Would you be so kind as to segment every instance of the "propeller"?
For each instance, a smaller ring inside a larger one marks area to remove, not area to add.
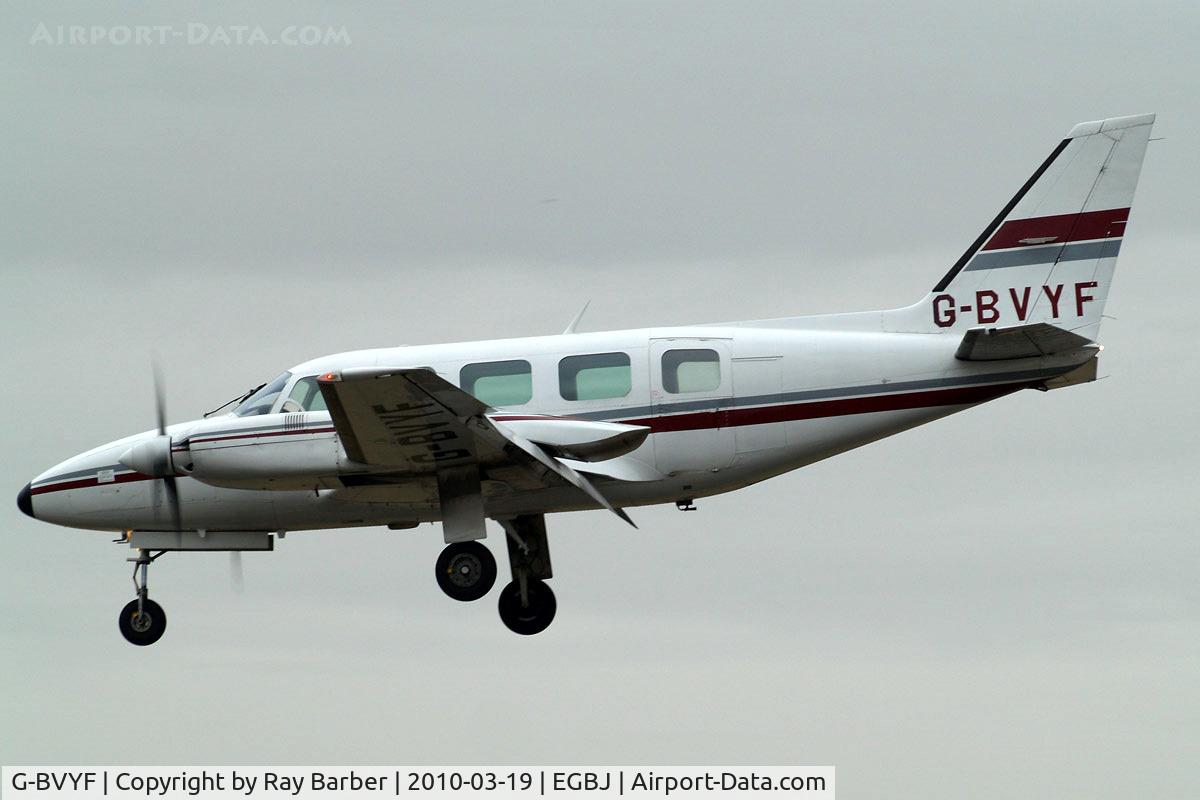
[[[159,366],[155,361],[153,368],[153,374],[157,428],[157,436],[144,440],[123,453],[117,460],[122,464],[141,473],[161,480],[168,502],[174,531],[182,531],[181,513],[175,469],[172,454],[172,441],[166,430],[166,415],[163,383]]]
[[[166,432],[165,395],[160,365],[156,361],[153,366],[153,373],[157,427],[159,440],[165,442],[166,448],[167,462],[170,468],[169,472],[161,476],[172,516],[173,530],[182,531],[181,511],[173,462],[171,456],[171,438]]]
[[[167,421],[164,382],[157,360],[153,365],[153,379],[157,436],[144,440],[122,454],[118,460],[124,465],[157,479],[155,486],[157,497],[159,481],[165,493],[171,514],[173,531],[183,531],[177,481],[177,472],[174,461],[172,440],[167,431]],[[244,576],[240,551],[230,551],[230,574],[232,587],[236,593],[241,594],[244,588]]]

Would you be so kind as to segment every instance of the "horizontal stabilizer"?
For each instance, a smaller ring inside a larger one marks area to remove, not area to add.
[[[1097,379],[1098,369],[1098,357],[1094,356],[1082,365],[1069,372],[1044,381],[1040,388],[1047,390],[1052,390],[1094,381]]]
[[[1079,350],[1090,346],[1096,347],[1095,343],[1084,337],[1046,323],[997,328],[974,328],[966,332],[955,354],[957,359],[968,361],[981,361],[1004,360],[1045,356]]]

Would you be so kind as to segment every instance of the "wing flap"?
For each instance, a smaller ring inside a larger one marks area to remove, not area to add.
[[[503,435],[519,449],[564,480],[582,491],[599,504],[635,528],[638,527],[623,510],[612,505],[587,478],[562,461],[548,454],[537,445],[512,432],[508,432]]]

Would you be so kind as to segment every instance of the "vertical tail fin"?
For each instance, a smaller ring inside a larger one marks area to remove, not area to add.
[[[961,330],[979,326],[998,327],[1045,322],[1095,340],[1126,226],[1154,115],[1148,114],[1077,124],[920,304],[903,310],[904,321],[926,331]]]

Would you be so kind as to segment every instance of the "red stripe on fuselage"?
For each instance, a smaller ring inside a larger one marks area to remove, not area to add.
[[[325,427],[321,428],[315,428],[259,432],[222,436],[191,439],[191,444],[198,444],[252,438],[271,437],[335,432],[335,427]]]
[[[154,480],[153,476],[135,472],[114,474],[113,480],[100,483],[97,476],[87,477],[56,484],[50,484],[30,488],[30,495],[35,496],[46,493],[79,488],[83,488],[141,481]]]
[[[1059,244],[1068,242],[1122,237],[1130,208],[1120,208],[1100,211],[1049,216],[1007,221],[1002,225],[982,249],[991,250],[1030,246],[1036,246],[1039,242],[1021,241],[1033,239],[1051,239],[1040,244]]]
[[[1028,387],[1030,383],[1024,383],[1008,384],[936,390],[759,407],[724,409],[620,421],[626,424],[647,426],[655,433],[751,425],[889,411],[985,402]]]
[[[31,496],[58,491],[108,485],[112,483],[123,483],[150,480],[154,477],[135,472],[115,474],[113,480],[101,484],[96,476],[82,478],[55,484],[48,484],[31,488],[30,492]],[[335,432],[333,427],[290,430],[268,431],[192,440],[196,443],[205,443],[250,438]],[[186,452],[188,448],[173,448],[171,452]]]
[[[1027,388],[1034,382],[1022,382],[870,396],[747,408],[722,409],[618,421],[625,424],[646,426],[656,433],[754,425],[878,412],[981,403]],[[102,485],[95,476],[31,488],[31,495]],[[334,431],[333,427],[299,431],[284,431],[242,435],[222,438],[236,438]],[[114,475],[113,483],[153,480],[152,476],[133,472]]]

